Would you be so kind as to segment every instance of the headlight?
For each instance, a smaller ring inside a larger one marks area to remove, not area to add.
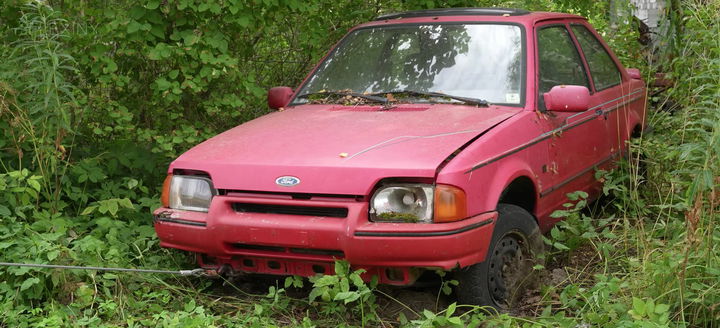
[[[462,189],[450,185],[410,184],[392,184],[383,186],[376,191],[371,200],[370,215],[370,220],[377,222],[406,222],[429,223],[452,222],[467,218],[467,208],[466,195]]]
[[[207,212],[209,208],[212,198],[215,193],[211,180],[207,178],[198,176],[187,176],[173,175],[170,182],[168,199],[169,207],[175,209],[193,211]]]
[[[396,222],[423,222],[428,223],[432,222],[433,210],[433,199],[434,189],[432,185],[426,184],[396,184],[385,186],[379,189],[372,198],[370,213],[372,221]]]

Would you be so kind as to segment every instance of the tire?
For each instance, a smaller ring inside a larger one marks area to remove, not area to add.
[[[533,266],[539,263],[539,259],[544,247],[537,223],[532,215],[519,206],[507,204],[498,204],[498,217],[485,261],[461,269],[456,273],[456,277],[459,282],[456,292],[459,303],[491,307],[500,312],[507,312],[524,293],[528,286],[535,281],[533,274]]]

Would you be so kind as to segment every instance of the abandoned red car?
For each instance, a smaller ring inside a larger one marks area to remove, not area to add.
[[[515,285],[509,277],[522,273],[516,264],[530,258],[541,247],[540,236],[558,221],[549,215],[567,201],[566,193],[583,190],[595,198],[602,187],[594,177],[595,170],[609,167],[627,152],[626,140],[638,135],[644,127],[646,90],[638,69],[625,69],[587,20],[576,15],[495,8],[465,8],[425,10],[386,15],[352,29],[297,88],[279,87],[269,90],[268,104],[277,111],[231,129],[187,151],[169,166],[160,209],[154,212],[155,227],[162,246],[196,253],[201,267],[236,272],[308,276],[333,273],[333,261],[343,259],[387,284],[410,285],[425,270],[450,270],[460,282],[457,294],[461,302],[504,308]]]

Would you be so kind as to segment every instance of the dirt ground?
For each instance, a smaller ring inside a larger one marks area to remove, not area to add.
[[[511,315],[530,317],[538,316],[548,305],[559,306],[559,292],[567,285],[571,283],[591,284],[594,274],[598,269],[600,259],[597,252],[591,244],[586,244],[575,250],[567,256],[552,258],[546,264],[546,269],[536,273],[538,284],[525,292],[516,305],[510,311]],[[397,322],[401,313],[409,320],[418,319],[425,308],[434,312],[443,310],[450,304],[456,301],[455,296],[442,294],[440,279],[431,275],[428,279],[424,279],[415,285],[409,287],[379,286],[376,293],[377,297],[378,313],[382,319],[390,323]],[[266,295],[269,287],[274,286],[282,288],[284,283],[284,277],[280,278],[269,276],[243,276],[232,280],[232,286],[220,280],[216,281],[211,289],[213,294],[220,296],[251,297],[250,295]],[[286,292],[289,297],[296,299],[307,299],[311,288],[306,280],[304,288],[288,288]]]

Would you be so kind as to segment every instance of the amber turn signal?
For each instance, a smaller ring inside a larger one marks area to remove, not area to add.
[[[466,196],[463,190],[454,186],[444,185],[436,185],[434,197],[434,214],[433,221],[437,223],[442,222],[451,222],[461,220],[467,218],[467,205]]]
[[[172,174],[168,174],[163,184],[161,198],[161,203],[163,207],[169,207],[169,200],[170,186],[172,179],[173,175]]]

